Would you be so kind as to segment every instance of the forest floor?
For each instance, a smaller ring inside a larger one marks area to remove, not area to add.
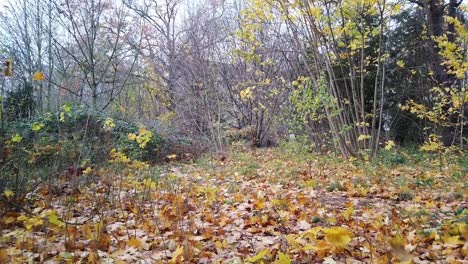
[[[350,162],[339,162],[331,157],[318,159],[294,157],[277,149],[253,149],[238,147],[224,157],[202,159],[192,163],[173,162],[159,167],[144,168],[140,163],[117,164],[104,168],[87,169],[83,175],[73,177],[65,172],[54,184],[43,184],[27,197],[32,205],[7,214],[1,218],[0,263],[267,263],[468,263],[467,190],[467,177],[459,165],[438,166],[430,164],[411,165],[407,164],[391,167],[375,166],[370,163],[357,166]]]

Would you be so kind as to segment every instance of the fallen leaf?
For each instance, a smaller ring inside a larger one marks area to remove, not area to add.
[[[137,238],[136,237],[132,237],[128,242],[128,246],[135,248],[137,248],[141,247],[142,242]]]

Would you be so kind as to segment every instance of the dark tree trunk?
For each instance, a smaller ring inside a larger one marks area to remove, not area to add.
[[[449,4],[442,0],[409,0],[409,1],[417,4],[425,10],[426,16],[426,23],[428,30],[428,35],[430,43],[430,57],[432,61],[431,65],[435,80],[440,84],[447,87],[451,86],[453,84],[454,76],[448,75],[446,67],[440,64],[444,61],[439,54],[440,49],[435,41],[435,39],[447,33],[448,40],[452,42],[455,41],[456,36],[455,32],[455,28],[453,24],[446,24],[445,15],[452,17],[457,17],[458,9],[463,0],[449,0]]]

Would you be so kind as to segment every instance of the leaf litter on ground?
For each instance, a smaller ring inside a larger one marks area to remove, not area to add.
[[[211,160],[209,166],[202,163],[171,163],[164,168],[160,177],[154,178],[143,169],[109,167],[93,170],[96,179],[89,185],[71,186],[69,181],[63,179],[56,184],[61,191],[51,192],[52,187],[45,184],[29,195],[34,198],[26,210],[7,212],[1,218],[0,263],[21,263],[32,262],[55,263],[311,263],[466,263],[468,256],[468,244],[466,176],[461,180],[452,178],[453,173],[463,169],[455,166],[448,166],[442,171],[413,167],[407,165],[394,168],[364,169],[346,162],[307,160],[294,159],[277,149],[261,149],[253,151],[243,148],[231,152],[229,159]],[[79,192],[66,192],[67,189],[79,188]],[[14,194],[6,193],[7,199]]]

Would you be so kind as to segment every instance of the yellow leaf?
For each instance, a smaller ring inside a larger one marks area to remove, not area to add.
[[[222,240],[224,241],[216,241],[215,243],[215,247],[218,249],[223,249],[228,247],[228,244],[226,240]]]
[[[177,156],[176,154],[172,154],[165,157],[170,160],[174,160],[178,157]]]
[[[71,110],[71,106],[70,103],[66,103],[68,104],[63,105],[63,109],[66,113],[70,113],[72,109]]]
[[[245,89],[241,91],[240,90],[240,95],[241,99],[249,99],[253,98],[252,88],[250,87],[249,87]]]
[[[400,4],[396,4],[394,7],[393,11],[396,13],[398,13],[400,11],[401,7],[401,5]]]
[[[303,250],[311,250],[316,252],[318,258],[322,258],[328,253],[331,251],[330,245],[325,241],[321,240],[319,240],[314,243],[316,244],[308,244],[303,247]]]
[[[388,141],[387,141],[384,148],[387,150],[391,150],[395,145],[394,141],[390,140]]]
[[[346,228],[340,227],[330,227],[332,228],[327,228],[323,230],[325,234],[325,241],[326,241],[331,245],[339,249],[342,249],[346,247],[351,240],[353,235],[351,231]]]
[[[35,227],[40,226],[43,224],[43,220],[39,217],[30,217],[32,218],[28,218],[24,221],[24,225],[28,231]]]
[[[306,238],[312,240],[316,240],[317,235],[319,231],[324,230],[322,229],[324,228],[316,226],[318,227],[314,227],[304,232],[301,236],[301,238]]]
[[[129,133],[127,137],[128,137],[128,139],[133,141],[136,140],[137,136],[133,133]]]
[[[285,254],[281,252],[279,252],[279,256],[278,260],[273,263],[278,264],[288,264],[292,263],[292,262],[288,254]]]
[[[134,248],[139,248],[141,246],[142,242],[137,238],[136,237],[132,237],[128,242],[128,244],[127,245]]]
[[[305,187],[311,188],[315,188],[317,184],[317,181],[315,180],[310,180],[304,183]]]
[[[11,216],[9,217],[8,217],[4,219],[4,223],[8,225],[9,224],[14,223],[16,220],[16,218]]]
[[[173,252],[171,260],[170,259],[169,263],[179,263],[183,261],[183,256],[184,248],[182,246],[178,246],[176,250]]]
[[[263,210],[261,209],[265,208],[266,202],[261,199],[257,199],[259,200],[254,201],[253,205],[255,209],[259,210]]]
[[[56,214],[53,214],[48,217],[49,224],[50,223],[54,225],[59,227],[63,227],[65,224],[65,223],[59,220]]]
[[[90,226],[88,225],[90,224],[84,224],[82,227],[82,232],[86,239],[90,240],[94,240],[94,236]]]
[[[60,119],[59,117],[60,122],[65,122],[65,113],[64,112],[60,112]]]
[[[108,131],[112,130],[115,126],[115,124],[112,118],[106,118],[104,122],[103,129],[104,127],[104,130]]]
[[[405,67],[405,63],[401,60],[400,60],[396,62],[397,66],[401,68]]]
[[[354,209],[353,206],[348,207],[342,214],[343,216],[346,220],[349,220],[350,216],[354,213]]]
[[[31,130],[34,131],[38,131],[42,129],[45,125],[41,123],[37,122],[36,122],[32,124]]]
[[[460,240],[460,236],[456,235],[457,236],[450,236],[449,234],[445,234],[443,238],[442,238],[445,243],[445,244],[456,245],[462,245],[463,243],[464,242]]]
[[[396,235],[396,236],[392,238],[389,242],[390,242],[390,244],[394,250],[399,249],[403,249],[407,243],[406,242],[404,238],[400,235]]]
[[[258,262],[262,260],[270,253],[268,249],[264,249],[264,250],[260,252],[256,255],[252,257],[246,259],[248,260],[245,261],[249,262],[254,263]]]
[[[14,134],[16,135],[12,136],[11,141],[15,143],[18,143],[22,141],[22,137],[18,134]]]
[[[292,249],[296,249],[300,247],[300,245],[296,240],[296,236],[294,234],[290,234],[286,236],[286,240],[288,244]]]
[[[33,81],[41,81],[45,79],[44,73],[39,71],[40,72],[35,72],[33,76]]]
[[[13,196],[14,195],[13,191],[12,191],[8,189],[6,191],[5,189],[3,193],[4,195],[7,199]]]
[[[92,173],[93,169],[92,168],[88,166],[83,172],[83,174],[88,175]]]
[[[366,196],[368,194],[368,190],[367,189],[363,187],[360,187],[357,189],[359,194],[362,196]]]
[[[358,140],[359,141],[363,141],[371,138],[371,136],[367,135],[359,135]]]

